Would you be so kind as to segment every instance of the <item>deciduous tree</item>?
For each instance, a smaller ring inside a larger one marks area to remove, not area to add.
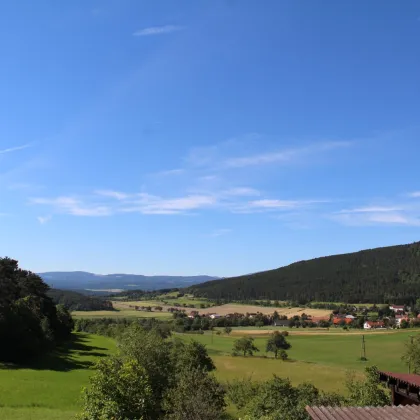
[[[243,354],[244,357],[248,355],[252,356],[254,352],[258,352],[259,350],[254,344],[254,339],[251,337],[242,337],[234,342],[234,345],[233,350],[234,354],[239,354],[239,353]]]
[[[280,350],[287,350],[291,348],[291,344],[286,340],[285,336],[278,331],[275,331],[268,340],[267,342],[266,349],[267,352],[273,352],[275,357],[276,359]]]

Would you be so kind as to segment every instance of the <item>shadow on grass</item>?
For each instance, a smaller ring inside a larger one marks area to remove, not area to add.
[[[45,370],[49,370],[65,372],[71,371],[77,369],[87,369],[91,367],[95,364],[95,359],[107,356],[107,353],[101,351],[107,350],[106,348],[88,345],[86,340],[83,336],[72,334],[71,339],[61,345],[53,351],[44,355],[37,360],[17,365],[18,364],[8,364],[0,365],[2,369],[24,369]],[[94,360],[81,360],[80,357],[92,357]]]

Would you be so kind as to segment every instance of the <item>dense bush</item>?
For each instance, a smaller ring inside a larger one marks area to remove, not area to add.
[[[84,390],[84,407],[79,419],[84,420],[102,420],[106,419],[123,420],[156,420],[160,419],[183,420],[218,420],[223,418],[225,407],[225,390],[210,373],[215,367],[204,346],[200,343],[193,341],[187,344],[179,340],[169,340],[162,337],[159,330],[153,329],[147,330],[133,322],[118,338],[119,353],[109,359],[100,361],[97,366],[97,370],[91,379],[91,386]]]
[[[17,261],[7,258],[0,258],[0,335],[1,339],[0,354],[0,362],[18,362],[30,360],[44,352],[52,349],[61,341],[69,337],[73,327],[73,321],[68,311],[62,306],[56,307],[51,298],[47,296],[48,287],[39,276],[29,271],[20,269]]]

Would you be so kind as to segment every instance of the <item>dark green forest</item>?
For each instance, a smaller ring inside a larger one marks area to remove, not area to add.
[[[0,362],[18,362],[27,361],[53,349],[63,341],[68,339],[74,326],[71,316],[65,307],[61,305],[56,306],[47,294],[48,287],[38,275],[20,268],[17,261],[9,258],[0,258],[0,335],[1,339],[0,354]]]
[[[104,299],[91,296],[87,296],[80,293],[68,290],[50,289],[46,294],[53,300],[54,304],[58,305],[60,304],[70,311],[87,311],[108,310],[112,310],[114,309],[110,301]]]
[[[293,301],[303,304],[312,301],[346,302],[353,303],[361,302],[407,304],[414,303],[420,295],[420,242],[412,244],[379,248],[352,253],[318,258],[306,261],[297,262],[285,267],[243,276],[212,281],[190,287],[187,291],[195,295],[212,299],[241,300],[264,299],[272,299]]]

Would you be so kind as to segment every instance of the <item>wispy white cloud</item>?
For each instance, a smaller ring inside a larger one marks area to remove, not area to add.
[[[165,215],[188,214],[192,212],[215,209],[237,213],[254,213],[282,211],[286,209],[294,209],[306,207],[316,203],[326,203],[321,200],[282,200],[264,199],[248,201],[250,196],[261,196],[260,191],[247,187],[237,187],[215,193],[208,192],[204,193],[195,193],[172,197],[165,197],[144,193],[131,193],[109,190],[98,190],[86,197],[62,196],[54,198],[33,198],[30,203],[52,207],[54,213],[62,213],[77,216],[108,216],[120,213],[137,213],[147,215]]]
[[[137,31],[132,34],[135,36],[151,36],[156,35],[167,34],[182,30],[183,28],[182,26],[172,25],[165,25],[163,26],[159,26],[144,28]]]
[[[7,149],[0,150],[0,155],[3,154],[10,153],[26,149],[32,146],[30,144],[26,144],[24,145],[18,146],[10,148],[5,148]]]
[[[214,206],[217,202],[217,198],[209,195],[189,195],[189,196],[174,198],[164,198],[153,196],[143,196],[137,200],[133,200],[130,202],[130,206],[123,207],[120,211],[127,212],[136,212],[144,214],[177,214],[184,213],[191,210],[195,210]]]
[[[178,169],[173,169],[157,172],[152,175],[160,177],[158,176],[164,177],[169,176],[175,176],[184,174],[186,171],[185,169],[181,168],[176,168]]]
[[[43,225],[44,224],[45,224],[51,220],[52,216],[50,215],[46,216],[41,216],[37,217],[38,222]]]
[[[370,206],[366,207],[363,207],[351,209],[348,209],[340,210],[339,213],[379,213],[394,212],[403,210],[404,209],[400,206],[401,207],[391,206],[388,207],[384,206]]]
[[[417,191],[409,193],[409,197],[416,198],[420,198],[420,191]]]
[[[420,226],[420,218],[414,214],[403,213],[399,212],[384,212],[380,213],[370,212],[364,213],[343,213],[339,214],[337,213],[331,216],[331,219],[343,224],[350,226],[413,226],[411,227]]]
[[[94,217],[101,216],[108,216],[113,213],[110,208],[106,206],[102,205],[93,204],[87,205],[80,200],[72,197],[61,196],[56,198],[51,199],[45,198],[35,198],[30,201],[34,204],[37,204],[50,206],[58,212],[72,215],[77,216],[90,216]]]
[[[119,200],[124,200],[128,198],[129,196],[129,194],[124,193],[116,191],[108,190],[98,190],[94,192],[96,193],[95,194],[105,197],[113,198]]]
[[[266,199],[261,199],[263,200],[258,200],[252,201],[248,203],[248,206],[252,208],[277,209],[284,208],[295,208],[301,204],[304,204],[297,201],[288,200]]]
[[[224,163],[225,167],[237,168],[275,163],[290,162],[305,156],[309,156],[315,153],[319,153],[345,147],[348,147],[353,143],[342,141],[333,142],[315,143],[304,147],[294,148],[266,153],[240,157],[232,157],[225,160]]]
[[[258,196],[262,194],[256,189],[248,187],[233,187],[235,188],[231,188],[224,191],[223,192],[224,195],[233,196]]]
[[[226,235],[232,232],[232,229],[228,229],[224,228],[226,229],[218,229],[212,232],[209,236],[212,237],[218,237]]]

